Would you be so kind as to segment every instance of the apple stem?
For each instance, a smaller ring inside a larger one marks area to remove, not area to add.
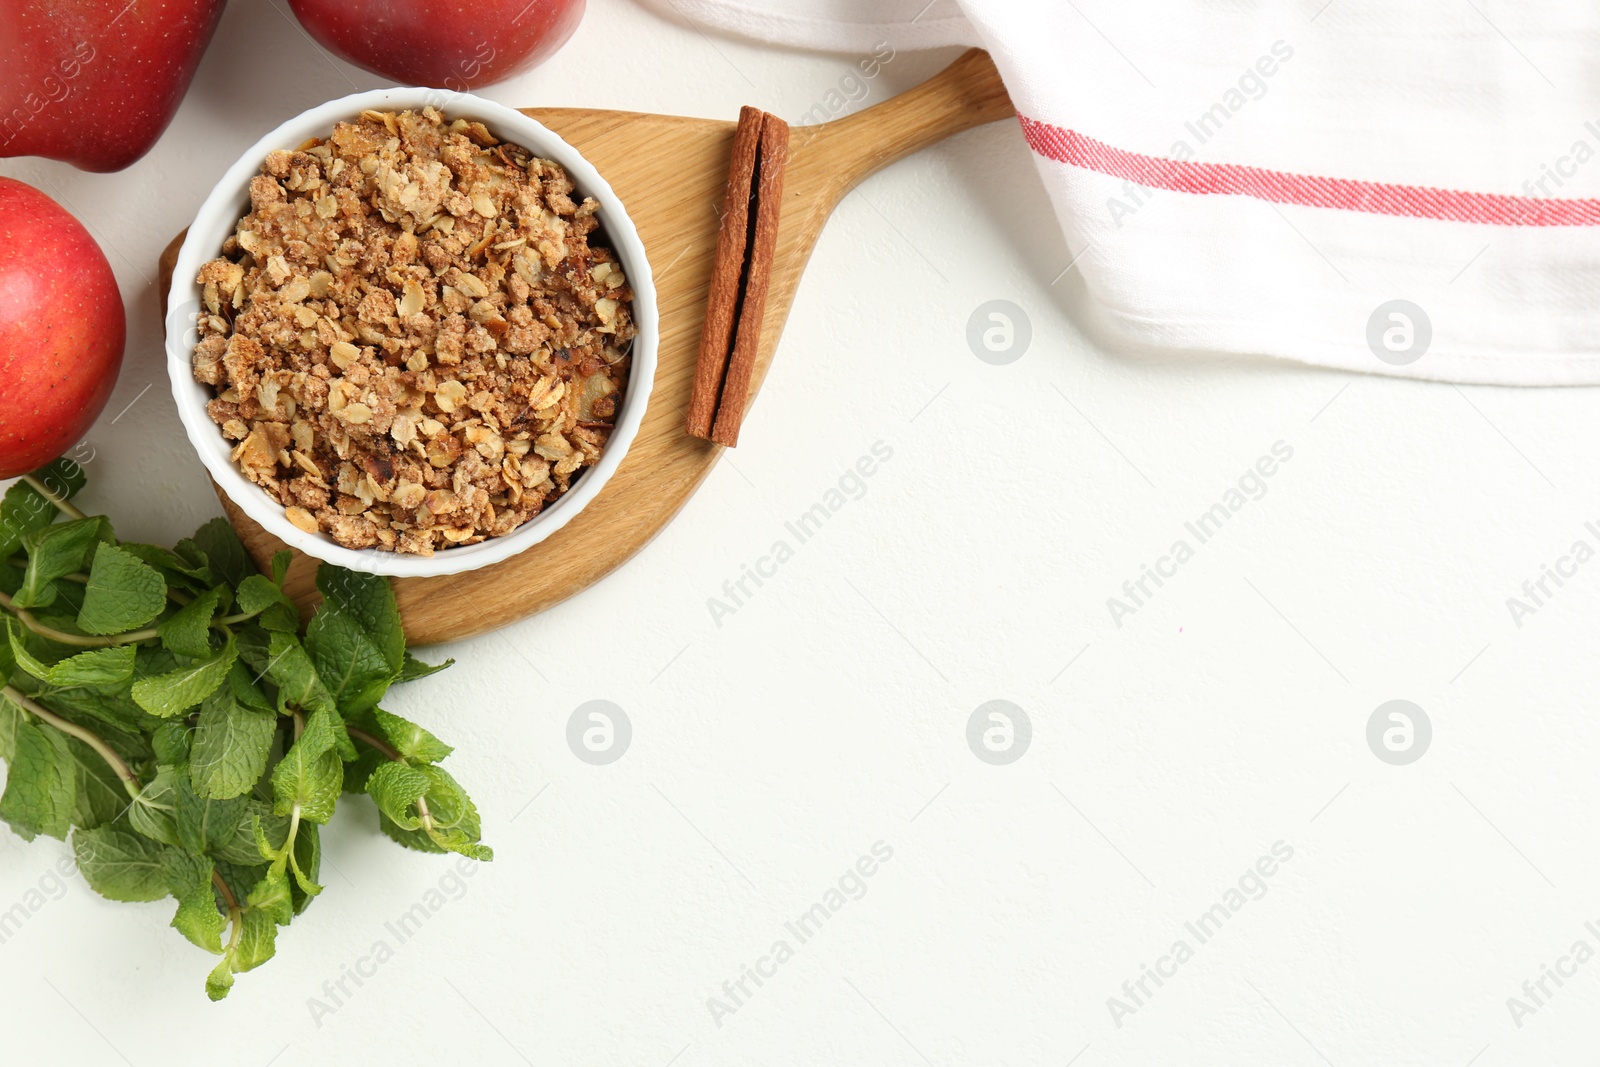
[[[74,506],[65,498],[57,494],[32,474],[22,475],[21,480],[25,482],[65,515],[72,519],[79,520],[87,518],[86,514]]]

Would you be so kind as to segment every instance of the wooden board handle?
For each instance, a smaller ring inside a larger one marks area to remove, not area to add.
[[[971,49],[939,74],[915,88],[848,117],[817,126],[797,128],[792,135],[796,144],[817,145],[839,162],[836,195],[841,198],[858,183],[884,167],[959,132],[1016,115],[1015,110],[991,56],[981,49]]]

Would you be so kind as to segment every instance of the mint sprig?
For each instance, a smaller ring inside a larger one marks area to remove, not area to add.
[[[88,884],[108,899],[135,902],[175,898],[174,929],[220,959],[204,984],[213,1001],[228,995],[235,978],[274,956],[278,934],[320,893],[321,831],[345,794],[367,793],[376,805],[379,829],[405,847],[489,860],[476,807],[454,778],[438,765],[452,750],[426,729],[378,707],[391,686],[438,672],[407,652],[393,591],[384,579],[323,564],[316,578],[323,604],[305,627],[283,587],[289,556],[281,552],[268,575],[258,574],[230,525],[218,518],[172,548],[118,541],[107,518],[86,516],[70,502],[86,481],[77,465],[59,460],[17,482],[0,501],[0,758],[7,766],[0,818],[23,838],[71,836],[74,857]]]

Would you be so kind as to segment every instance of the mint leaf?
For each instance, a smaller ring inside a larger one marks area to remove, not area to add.
[[[9,488],[0,504],[0,558],[9,557],[22,546],[24,537],[30,532],[50,525],[58,516],[54,505],[25,482],[19,481]],[[53,492],[69,499],[83,487],[85,480],[81,467],[69,460],[60,459],[32,473]]]
[[[287,634],[272,633],[269,645],[270,658],[266,670],[268,678],[279,688],[277,709],[284,714],[297,710],[311,712],[311,717],[307,721],[307,733],[323,726],[328,727],[327,740],[337,748],[341,757],[348,760],[356,758],[354,747],[337,716],[335,704],[306,651],[299,641]]]
[[[250,970],[271,958],[275,953],[276,922],[263,912],[247,909],[238,918],[239,928],[235,937],[226,948],[223,958],[209,974],[206,981],[206,991],[209,999],[215,1002],[225,998],[235,983],[234,974]]]
[[[374,706],[403,669],[405,650],[403,631],[392,587],[382,576],[360,574],[323,563],[318,572],[317,585],[325,600],[306,630],[305,648],[342,714],[354,715]]]
[[[70,828],[76,798],[76,767],[66,743],[67,738],[56,729],[22,720],[15,725],[14,756],[9,760],[6,787],[0,798],[0,817],[27,841],[41,833],[64,841]]]
[[[321,564],[315,584],[325,599],[319,615],[331,610],[347,614],[358,623],[381,653],[392,671],[397,674],[402,668],[405,644],[400,616],[392,586],[383,576],[355,572],[329,564]]]
[[[402,668],[396,682],[408,682],[418,680],[446,669],[455,663],[455,659],[448,659],[439,665],[430,665],[405,652]]]
[[[289,814],[298,806],[303,820],[313,823],[326,823],[331,817],[342,788],[343,763],[335,752],[330,751],[308,760],[298,756],[291,751],[275,770],[273,777],[274,811],[279,814]]]
[[[21,710],[8,698],[0,695],[0,759],[8,763],[15,759],[16,749],[16,733],[18,726],[26,721]]]
[[[90,650],[71,656],[51,666],[47,680],[53,685],[63,687],[90,686],[119,686],[131,678],[134,670],[135,650],[133,646],[124,645]]]
[[[252,843],[247,853],[241,850],[240,856],[248,854],[249,863],[236,862],[221,854],[214,855],[216,873],[229,888],[236,900],[241,901],[246,898],[250,889],[256,884],[267,869],[267,865],[256,852]],[[244,831],[245,838],[250,835],[247,827]],[[226,851],[231,852],[235,846],[231,845]]]
[[[281,589],[270,579],[262,575],[254,574],[247,577],[239,586],[236,592],[236,601],[240,611],[244,613],[257,614],[272,604],[280,602],[285,599]]]
[[[78,829],[73,834],[72,844],[77,866],[92,889],[108,899],[129,902],[145,902],[159,900],[169,895],[162,857],[165,847],[138,835],[109,827]]]
[[[122,781],[100,755],[79,739],[68,737],[67,744],[75,766],[75,794],[73,823],[81,830],[91,829],[116,821],[129,806],[130,796]]]
[[[18,627],[9,626],[9,616],[0,615],[0,621],[8,622],[6,628],[8,649],[7,656],[13,666],[42,681],[48,680],[49,672],[49,665],[35,657],[27,646],[25,636]]]
[[[398,825],[381,812],[379,812],[380,830],[397,843],[409,849],[432,854],[445,854],[447,850],[439,846],[425,833],[420,830],[407,829]]]
[[[11,649],[12,635],[21,625],[12,622],[12,616],[0,610],[0,685],[7,684],[12,674],[18,667]]]
[[[283,587],[286,580],[287,574],[293,559],[293,553],[288,550],[280,550],[273,555],[271,562],[272,581],[279,587]]]
[[[132,686],[133,699],[145,710],[158,717],[169,718],[196,705],[222,685],[237,658],[238,649],[231,637],[223,647],[201,662],[167,673],[138,680]]]
[[[395,675],[381,651],[369,637],[355,618],[338,610],[325,608],[316,614],[307,628],[305,648],[316,670],[341,713],[352,716],[375,705],[387,690]]]
[[[223,952],[221,937],[228,921],[219,909],[212,881],[213,866],[208,859],[193,865],[191,875],[173,887],[174,867],[168,866],[169,885],[180,903],[171,925],[198,947],[219,955]],[[170,861],[172,849],[164,858]]]
[[[128,810],[129,822],[135,830],[154,841],[173,846],[180,846],[176,817],[177,794],[175,784],[178,771],[173,766],[160,767],[156,776],[145,785]]]
[[[240,626],[235,635],[235,639],[239,649],[240,661],[248,667],[254,680],[258,682],[267,676],[271,663],[269,652],[271,634],[253,622],[246,622]]]
[[[287,925],[292,920],[293,904],[289,880],[284,864],[274,863],[249,893],[247,899],[250,909],[269,916],[277,924]]]
[[[219,585],[198,596],[172,616],[158,625],[157,632],[164,647],[173,654],[195,658],[210,657],[212,650],[210,643],[211,623],[225,590]]]
[[[149,754],[147,731],[155,721],[127,698],[125,687],[82,687],[56,689],[40,685],[33,695],[35,700],[56,714],[91,729],[127,759],[137,763]]]
[[[94,686],[117,686],[127,681],[133,674],[135,660],[135,648],[129,645],[87,650],[47,666],[29,653],[16,632],[10,633],[10,654],[15,663],[33,677],[59,687]]]
[[[57,514],[55,507],[25,482],[17,482],[8,489],[0,505],[0,558],[8,557],[20,549],[27,534],[45,527],[52,523]]]
[[[343,762],[335,749],[330,726],[315,728],[319,721],[326,723],[331,716],[330,712],[320,712],[313,715],[301,737],[289,750],[273,771],[272,780],[275,813],[288,816],[298,807],[303,821],[325,824],[331,816],[343,785]]]
[[[121,542],[119,547],[157,570],[170,575],[169,585],[204,588],[210,575],[209,569],[203,555],[193,548],[192,542],[180,542],[178,549],[170,550],[154,545],[130,542]],[[181,551],[186,543],[189,547],[189,551]]]
[[[77,618],[78,625],[85,633],[101,635],[122,633],[142,627],[156,617],[166,605],[166,583],[158,572],[126,551],[103,542],[96,547],[83,603]]]
[[[275,942],[277,923],[273,917],[265,912],[250,908],[243,913],[241,934],[235,950],[232,968],[235,972],[244,972],[252,969],[272,958],[275,953]]]
[[[265,669],[266,677],[279,688],[279,711],[292,707],[311,712],[335,709],[334,701],[318,675],[305,649],[295,637],[283,633],[272,633],[268,650],[268,663]]]
[[[57,592],[53,584],[57,579],[81,570],[95,544],[109,537],[109,526],[103,518],[96,517],[51,525],[29,533],[23,538],[23,545],[28,553],[28,563],[22,584],[13,598],[17,608],[33,608],[47,606],[55,601]]]
[[[321,848],[319,826],[313,823],[302,823],[297,832],[293,853],[288,860],[294,876],[292,891],[295,914],[302,912],[313,897],[321,892],[322,886],[316,881],[320,876]]]
[[[256,867],[275,857],[275,851],[269,847],[268,851],[272,856],[264,855],[259,845],[261,841],[280,840],[287,836],[289,819],[275,815],[269,802],[247,797],[244,813],[230,839],[212,849],[212,855],[231,864],[243,867]]]
[[[121,645],[84,651],[49,664],[36,657],[30,650],[19,627],[8,627],[4,660],[35,678],[61,688],[86,687],[116,687],[127,681],[134,673],[136,649],[131,645]],[[58,647],[35,641],[35,647]]]
[[[231,686],[221,686],[203,701],[193,738],[190,756],[190,776],[193,787],[199,795],[226,800],[247,793],[263,775],[277,726],[275,712],[254,710],[241,704]]]
[[[235,837],[247,811],[249,800],[246,796],[220,800],[203,796],[195,791],[187,774],[179,774],[175,777],[176,825],[180,845],[193,854],[203,854],[229,845]]]
[[[214,578],[227,582],[230,586],[237,587],[250,575],[256,572],[238,535],[225,518],[218,517],[211,520],[197,530],[191,542],[205,555]]]
[[[453,852],[481,862],[488,862],[493,860],[493,850],[477,842],[464,830],[458,828],[445,831],[436,831],[431,834],[420,830],[409,830],[399,826],[380,813],[380,829],[387,836],[404,847],[425,853],[438,854]]]
[[[187,763],[192,742],[192,731],[184,720],[162,722],[156,726],[151,736],[152,748],[157,761],[160,765],[177,766]]]
[[[233,971],[233,958],[230,952],[208,975],[205,985],[205,989],[209,1000],[216,1002],[225,999],[234,984]]]
[[[259,676],[253,676],[251,671],[242,660],[243,652],[241,647],[241,661],[235,663],[229,674],[229,688],[235,700],[245,707],[265,712],[275,712],[275,705],[258,684]]]
[[[144,643],[137,646],[135,676],[136,680],[155,676],[175,670],[180,666],[180,659],[161,646]]]
[[[477,809],[464,790],[448,772],[436,766],[422,766],[417,769],[429,779],[429,789],[425,798],[430,810],[430,826],[424,828],[434,843],[442,848],[482,861],[492,860],[492,850],[480,844],[481,824]]]
[[[170,895],[178,898],[204,879],[208,884],[213,866],[209,858],[189,853],[178,847],[169,850],[161,856]]]
[[[349,737],[342,718],[337,712],[326,710],[315,712],[307,719],[302,739],[313,738],[318,749],[325,745],[334,750],[343,760],[353,760],[357,754],[352,741]]]
[[[250,575],[239,587],[237,593],[237,605],[241,613],[259,615],[257,622],[267,630],[292,634],[298,633],[300,628],[300,618],[298,609],[276,584],[262,575]]]
[[[267,828],[263,826],[259,820],[252,820],[252,831],[254,835],[259,856],[277,866],[281,866],[286,862],[282,846],[273,843],[273,839],[269,837]],[[281,816],[274,816],[282,820]]]
[[[217,576],[212,574],[208,558],[204,552],[193,538],[182,538],[174,545],[172,551],[183,563],[184,572],[200,579],[215,580]]]
[[[445,851],[456,853],[480,862],[489,862],[493,860],[493,850],[477,841],[469,832],[459,829],[445,831],[429,834],[433,841]]]
[[[415,802],[427,794],[430,784],[428,777],[410,765],[391,761],[380,766],[367,781],[365,788],[383,815],[402,828],[412,830],[420,829],[421,821],[414,809]]]
[[[378,769],[368,781],[366,788],[380,808],[380,826],[391,838],[408,847],[429,852],[451,851],[482,861],[492,860],[492,850],[480,843],[481,825],[475,805],[448,772],[431,765],[412,766],[392,762]],[[415,807],[418,796],[424,797],[430,816],[425,824]]]
[[[453,751],[452,747],[445,744],[423,727],[379,708],[374,710],[374,721],[384,736],[402,757],[408,760],[426,763],[435,763],[448,757]]]

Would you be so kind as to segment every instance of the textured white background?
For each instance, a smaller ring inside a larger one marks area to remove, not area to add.
[[[451,869],[380,838],[368,803],[355,799],[325,834],[326,894],[279,939],[279,956],[212,1007],[200,989],[211,960],[166,928],[172,906],[105,903],[76,878],[0,947],[7,1060],[96,1064],[430,1063],[545,1064],[1470,1064],[1576,1063],[1594,1052],[1600,961],[1588,965],[1518,1030],[1505,1002],[1600,920],[1593,639],[1600,622],[1600,562],[1588,565],[1519,630],[1504,602],[1600,517],[1584,472],[1600,441],[1594,392],[1466,389],[1200,357],[1161,360],[1096,344],[1069,263],[1017,129],[1006,122],[957,138],[881,174],[844,202],[820,243],[743,441],[664,535],[612,578],[543,616],[434,654],[457,657],[448,674],[394,692],[391,704],[459,746],[449,766],[477,797],[496,857],[319,1026],[307,1005]],[[34,182],[79,213],[108,251],[130,308],[131,343],[118,391],[96,428],[88,504],[113,514],[124,537],[172,541],[218,511],[167,394],[152,273],[157,254],[238,152],[287,115],[379,80],[327,58],[268,0],[235,0],[176,123],[151,155],[121,176],[90,175],[36,160],[5,161],[0,172]],[[797,120],[853,70],[852,58],[780,54],[705,36],[615,0],[595,0],[579,35],[549,65],[487,94],[512,105],[583,105],[730,117],[746,102]],[[1280,439],[1294,458],[1145,608],[1116,628],[1104,603]],[[717,627],[706,604],[879,439],[894,457],[751,601]],[[1120,1029],[1106,1004],[1280,839],[1295,858]],[[879,839],[894,858],[721,1027],[706,1006]],[[1406,768],[1380,763],[1364,741],[1371,711],[1393,697],[1417,701],[1435,725],[1431,751]],[[972,309],[995,297],[1017,302],[1032,320],[1032,348],[1008,367],[979,362],[964,339]],[[964,740],[967,717],[989,699],[1013,700],[1032,719],[1032,747],[1008,767],[980,763]],[[597,697],[626,708],[635,738],[621,761],[593,768],[566,747],[567,717]],[[0,912],[37,887],[67,846],[0,836]],[[902,53],[871,84],[872,101],[915,84],[951,57]]]

